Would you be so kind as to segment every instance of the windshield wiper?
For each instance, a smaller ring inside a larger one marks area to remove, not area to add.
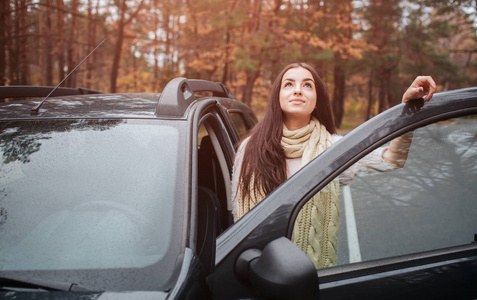
[[[18,288],[46,290],[47,291],[68,291],[83,292],[87,292],[92,291],[74,283],[62,282],[58,282],[45,280],[34,278],[19,277],[15,276],[10,277],[0,276],[0,290],[5,290]]]

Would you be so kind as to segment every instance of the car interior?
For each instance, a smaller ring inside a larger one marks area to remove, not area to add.
[[[225,156],[221,148],[219,139],[216,133],[213,129],[213,123],[218,121],[214,116],[209,116],[205,118],[199,131],[199,143],[197,148],[198,164],[198,210],[197,249],[199,258],[210,273],[213,269],[215,264],[215,238],[225,229],[232,224],[231,192],[229,187],[231,182],[231,171],[228,166]]]

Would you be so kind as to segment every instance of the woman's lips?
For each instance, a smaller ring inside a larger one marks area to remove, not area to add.
[[[305,103],[305,100],[301,99],[292,99],[288,102],[293,103],[299,104],[301,103]]]

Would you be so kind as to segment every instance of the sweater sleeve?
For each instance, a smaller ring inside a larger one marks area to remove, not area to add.
[[[232,215],[233,215],[234,223],[237,219],[237,201],[236,201],[238,186],[242,164],[244,153],[245,148],[249,138],[246,138],[240,145],[235,155],[233,168],[232,172],[231,191]]]
[[[341,185],[346,185],[350,183],[357,174],[367,174],[378,171],[379,172],[385,172],[394,170],[399,168],[396,165],[389,163],[383,159],[383,153],[386,148],[385,147],[381,147],[376,149],[361,159],[342,173],[339,177],[339,181]],[[333,135],[334,141],[335,142],[343,137],[338,135]]]

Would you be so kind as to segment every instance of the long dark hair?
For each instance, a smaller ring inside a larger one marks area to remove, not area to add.
[[[281,145],[281,141],[283,128],[283,113],[280,106],[279,99],[282,78],[289,69],[300,67],[307,69],[312,75],[314,80],[317,97],[316,106],[311,115],[316,118],[326,127],[327,131],[333,134],[336,130],[329,97],[322,80],[314,68],[304,63],[295,63],[287,66],[282,70],[275,80],[272,87],[266,109],[264,117],[251,131],[250,137],[245,148],[239,180],[239,188],[243,197],[249,198],[253,189],[255,195],[267,195],[287,179],[286,166],[286,159],[284,151]],[[251,199],[253,206],[258,199]],[[252,178],[254,178],[253,187],[250,186]]]

